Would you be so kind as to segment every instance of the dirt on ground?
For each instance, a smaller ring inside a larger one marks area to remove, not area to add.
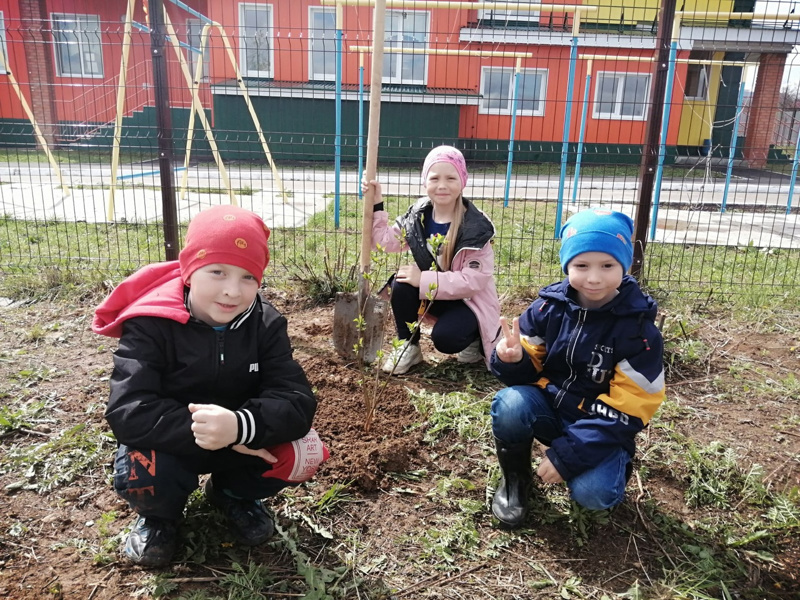
[[[563,520],[537,521],[533,512],[524,529],[510,534],[497,528],[486,509],[475,520],[476,552],[447,555],[447,544],[425,546],[431,553],[427,570],[421,567],[421,538],[435,540],[460,509],[458,502],[445,502],[432,484],[443,479],[473,483],[473,488],[451,492],[455,498],[486,502],[486,486],[493,467],[484,445],[466,443],[453,433],[433,445],[424,440],[425,424],[409,399],[408,391],[449,392],[469,388],[488,400],[500,386],[480,365],[463,365],[423,344],[427,362],[405,376],[392,378],[368,433],[363,428],[362,372],[332,352],[332,306],[312,307],[289,295],[269,293],[270,300],[287,316],[296,357],[305,368],[320,403],[314,425],[332,453],[313,481],[272,502],[280,529],[298,543],[239,550],[222,541],[220,551],[201,560],[196,554],[163,570],[172,574],[179,589],[202,589],[232,570],[232,562],[267,564],[280,580],[302,579],[302,560],[327,573],[347,572],[365,582],[343,598],[562,598],[609,596],[662,578],[661,566],[695,560],[690,547],[677,547],[661,534],[669,522],[685,530],[704,519],[748,519],[744,503],[722,511],[689,507],[685,499],[686,485],[669,465],[650,460],[646,478],[635,475],[628,488],[628,500],[583,539]],[[45,491],[30,484],[43,474],[0,469],[0,597],[16,599],[67,598],[95,600],[151,596],[146,580],[154,573],[126,563],[115,550],[101,560],[103,540],[122,538],[134,515],[112,491],[109,478],[113,441],[108,439],[102,449],[108,459],[101,465],[59,482]],[[789,376],[798,372],[798,340],[789,333],[741,331],[727,319],[709,323],[705,360],[675,355],[668,366],[668,394],[676,409],[659,417],[670,429],[703,446],[716,439],[737,453],[743,466],[761,464],[763,483],[770,489],[785,491],[800,486],[800,437],[796,397],[762,399],[750,391],[758,389],[735,368],[742,363]],[[115,341],[90,333],[92,304],[40,303],[0,308],[0,406],[10,407],[0,415],[8,419],[13,407],[44,401],[53,409],[33,427],[14,428],[0,438],[5,465],[20,448],[37,448],[46,455],[49,441],[68,428],[90,426],[107,433],[103,412]],[[797,533],[774,540],[771,559],[743,559],[742,586],[763,590],[763,598],[799,598],[800,544]],[[657,456],[667,433],[651,427],[640,436],[639,451]],[[702,539],[699,533],[694,546],[726,552],[725,541]],[[504,307],[507,315],[520,312],[527,302]],[[263,598],[304,597],[290,590]],[[328,501],[331,508],[310,515],[307,506],[324,507]],[[344,485],[341,497],[331,496],[330,489]],[[721,588],[717,597],[756,597],[751,594],[724,596]],[[738,389],[740,393],[720,394],[719,389]],[[44,455],[37,469],[49,468]]]

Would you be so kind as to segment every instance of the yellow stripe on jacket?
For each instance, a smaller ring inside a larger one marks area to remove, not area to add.
[[[609,393],[599,395],[598,400],[623,413],[639,418],[646,425],[655,413],[665,397],[665,383],[663,369],[655,380],[651,382],[649,379],[634,369],[626,358],[615,365],[615,373],[610,382]]]
[[[543,364],[546,354],[545,340],[542,337],[521,335],[520,337],[521,345],[532,361],[537,372],[540,373],[543,371]]]

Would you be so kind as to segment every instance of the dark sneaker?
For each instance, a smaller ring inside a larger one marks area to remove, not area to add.
[[[205,494],[210,503],[221,510],[227,519],[237,539],[244,545],[253,546],[263,543],[274,534],[274,524],[273,520],[266,511],[260,500],[248,500],[235,498],[223,492],[214,488],[211,477],[205,484]]]
[[[175,521],[150,517],[144,517],[140,516],[135,523],[127,539],[123,553],[129,560],[136,564],[149,567],[164,566],[170,562],[175,552],[177,544],[177,525]]]

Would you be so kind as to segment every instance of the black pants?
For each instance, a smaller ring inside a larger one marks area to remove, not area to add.
[[[238,497],[252,500],[271,497],[292,483],[262,475],[272,469],[269,463],[258,457],[238,453],[228,449],[207,452],[200,458],[181,457],[154,450],[136,450],[120,444],[115,458],[114,469],[114,489],[141,516],[168,519],[177,519],[181,516],[188,497],[199,485],[199,474],[212,473],[215,489],[226,490]]]
[[[461,300],[433,300],[427,313],[438,318],[431,332],[431,340],[438,351],[447,354],[457,354],[480,337],[479,324],[472,310]],[[414,323],[418,318],[418,310],[420,306],[419,288],[406,283],[399,283],[393,279],[390,300],[399,339],[404,340],[412,339],[412,333],[406,323]],[[419,341],[419,328],[413,334],[413,342]]]

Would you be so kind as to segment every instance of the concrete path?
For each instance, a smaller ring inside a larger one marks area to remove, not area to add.
[[[787,176],[766,176],[759,179],[739,177],[733,179],[725,196],[724,178],[688,178],[663,181],[656,214],[657,222],[655,241],[674,243],[753,246],[769,248],[800,248],[800,230],[796,208],[786,215],[790,188]],[[71,193],[65,197],[49,164],[2,164],[0,168],[0,214],[23,219],[98,222],[153,222],[161,220],[163,216],[159,174],[154,164],[121,165],[118,173],[119,178],[112,211],[109,201],[110,166],[102,164],[69,165],[62,167],[62,176]],[[281,167],[280,174],[285,198],[267,165],[249,168],[228,166],[232,189],[241,191],[237,195],[238,204],[261,214],[270,227],[299,227],[334,200],[335,178],[333,170]],[[568,177],[563,186],[563,208],[570,213],[591,206],[603,205],[634,215],[638,198],[638,183],[634,178],[604,177],[581,180],[573,203],[573,181]],[[178,219],[186,222],[199,210],[209,205],[230,202],[216,166],[202,165],[189,167],[187,187],[193,191],[178,197]],[[558,177],[520,177],[513,178],[508,193],[509,202],[536,201],[558,202],[560,182]],[[418,172],[389,170],[379,176],[385,194],[414,196],[422,193]],[[505,176],[476,172],[470,179],[466,192],[468,197],[502,199],[506,197]],[[358,176],[353,170],[341,172],[339,185],[341,194],[355,194],[358,189]],[[180,187],[183,171],[176,170],[175,189]],[[727,210],[720,211],[724,200]]]

